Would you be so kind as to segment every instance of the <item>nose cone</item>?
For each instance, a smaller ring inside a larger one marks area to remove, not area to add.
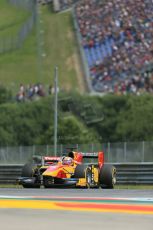
[[[57,176],[58,174],[61,167],[62,166],[56,165],[52,166],[49,166],[46,171],[41,175],[46,176],[58,177]]]

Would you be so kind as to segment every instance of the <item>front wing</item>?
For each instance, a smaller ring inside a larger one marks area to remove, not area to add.
[[[64,178],[64,179],[53,177],[46,176],[41,180],[36,177],[22,177],[18,178],[17,183],[24,186],[27,185],[32,188],[32,187],[44,185],[46,187],[67,187],[71,186],[78,187],[85,187],[87,186],[86,179],[84,178]]]

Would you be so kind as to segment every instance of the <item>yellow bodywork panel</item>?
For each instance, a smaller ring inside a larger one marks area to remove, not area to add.
[[[92,171],[94,174],[94,182],[97,183],[99,182],[99,173],[98,169],[94,167],[94,168],[91,169],[94,171]]]
[[[71,178],[72,174],[74,174],[75,168],[72,166],[68,166],[70,167],[63,167],[63,172],[66,173],[66,177],[69,178]]]
[[[86,179],[87,178],[80,178],[78,182],[77,181],[76,186],[80,186],[83,187],[87,186]]]

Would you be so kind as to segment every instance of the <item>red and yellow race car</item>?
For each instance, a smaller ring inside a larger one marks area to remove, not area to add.
[[[104,163],[104,152],[92,153],[85,153],[70,151],[67,155],[60,157],[49,157],[51,156],[45,157],[34,157],[32,163],[25,164],[22,170],[22,174],[20,178],[18,178],[18,182],[25,188],[40,188],[40,186],[44,186],[46,188],[56,187],[63,186],[63,187],[67,186],[95,188],[99,187],[106,188],[113,188],[116,183],[116,169],[114,166],[110,165]],[[88,159],[88,163],[86,162]]]

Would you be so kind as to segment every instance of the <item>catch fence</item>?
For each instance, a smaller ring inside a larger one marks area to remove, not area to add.
[[[153,162],[153,142],[123,142],[119,143],[106,143],[98,144],[70,145],[64,146],[66,145],[58,145],[57,152],[57,156],[62,156],[62,155],[67,153],[71,147],[75,147],[76,151],[85,152],[93,152],[104,151],[105,155],[105,161],[108,163],[140,163]],[[54,156],[54,146],[49,145],[41,146],[37,146],[33,146],[5,147],[1,147],[0,150],[0,164],[23,164],[25,163],[33,157],[31,156],[38,155],[46,155],[50,156],[50,155]]]

